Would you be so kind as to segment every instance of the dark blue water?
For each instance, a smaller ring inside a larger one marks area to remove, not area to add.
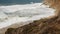
[[[41,0],[0,0],[0,5],[7,5],[18,4],[30,4],[31,2],[35,3],[39,3],[43,1]]]

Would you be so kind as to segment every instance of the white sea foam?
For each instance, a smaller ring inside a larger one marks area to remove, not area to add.
[[[35,20],[39,20],[39,19],[53,15],[54,15],[54,12],[55,10],[51,8],[46,7],[48,6],[42,5],[41,4],[43,3],[34,3],[36,4],[32,4],[20,5],[16,5],[4,6],[0,6],[0,29],[3,28],[7,27],[13,24],[20,23],[24,22],[23,23],[24,25],[28,23],[25,23],[26,22],[31,23],[32,22]],[[1,23],[1,21],[2,21],[2,22]],[[28,21],[29,21],[30,22],[28,22]],[[23,25],[22,24],[22,26],[23,26]]]

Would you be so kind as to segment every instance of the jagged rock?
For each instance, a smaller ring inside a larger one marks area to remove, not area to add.
[[[55,14],[60,16],[60,0],[45,0],[43,4],[48,5],[49,5],[50,8],[54,8],[56,10],[55,13]]]

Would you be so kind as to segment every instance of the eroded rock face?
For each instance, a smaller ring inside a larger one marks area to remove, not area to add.
[[[46,0],[44,1],[44,4],[49,5],[51,8],[55,8],[56,9],[59,8],[60,5],[60,0]],[[56,7],[56,8],[55,8]]]
[[[6,29],[8,30],[4,33],[7,34],[60,34],[60,20],[58,16],[48,19],[43,19],[35,21],[34,22],[24,26],[16,28],[12,28]]]
[[[49,5],[50,8],[53,8],[57,11],[54,13],[57,13],[55,14],[60,16],[60,0],[45,0],[43,4],[48,5]]]

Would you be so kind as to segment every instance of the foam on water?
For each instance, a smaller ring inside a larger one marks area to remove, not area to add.
[[[10,6],[0,6],[0,12],[2,12],[0,13],[0,29],[3,28],[7,27],[13,24],[16,24],[16,23],[22,23],[23,22],[24,25],[28,24],[34,21],[34,20],[38,20],[42,18],[45,18],[45,17],[51,16],[51,15],[54,15],[54,11],[56,10],[49,8],[47,6],[44,5],[41,5],[42,3],[35,3],[35,4],[26,4],[26,5],[10,5]],[[25,23],[25,22],[28,22],[28,23]],[[29,21],[29,22],[28,21]],[[23,25],[22,26],[23,26]]]

